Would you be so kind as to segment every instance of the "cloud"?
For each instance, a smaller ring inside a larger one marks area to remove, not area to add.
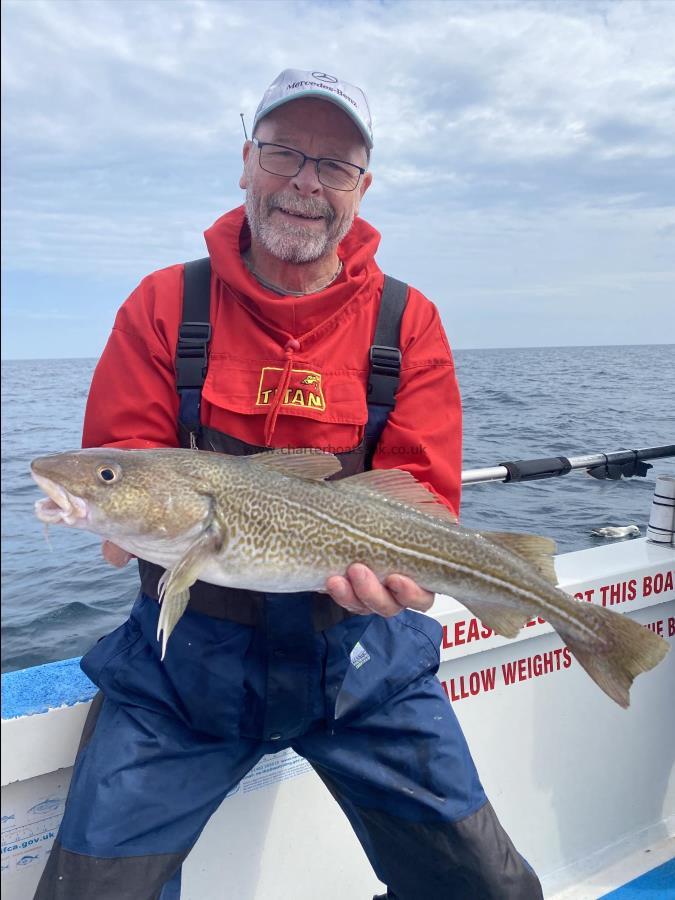
[[[569,258],[595,254],[580,267],[601,277],[603,265],[621,273],[625,258],[615,256],[616,246],[628,247],[626,268],[647,272],[659,257],[674,220],[675,108],[673,104],[675,4],[664,2],[423,2],[325,2],[182,0],[88,0],[10,0],[3,5],[4,267],[11,270],[141,276],[147,270],[204,253],[200,233],[223,211],[240,202],[241,111],[250,125],[263,88],[287,65],[333,72],[366,88],[375,120],[374,182],[363,211],[385,233],[384,259],[409,260],[410,280],[422,269],[424,285],[434,297],[444,292],[451,258],[453,280],[464,277],[468,293],[490,274],[495,289],[507,274],[499,260],[516,258],[529,271],[527,256],[536,247],[539,267],[528,288],[555,295],[560,252]],[[449,248],[461,248],[475,265],[472,269]]]

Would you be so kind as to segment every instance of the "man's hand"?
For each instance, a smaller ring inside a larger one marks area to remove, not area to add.
[[[406,608],[424,612],[431,608],[435,595],[417,585],[415,581],[405,576],[392,574],[385,579],[384,586],[378,579],[371,569],[360,563],[351,564],[347,572],[347,577],[331,576],[326,580],[326,589],[336,603],[351,612],[363,615],[377,614],[386,617],[395,616]]]
[[[135,558],[133,554],[127,552],[110,541],[107,540],[102,543],[102,555],[107,562],[116,567],[122,567],[126,565],[130,559]]]

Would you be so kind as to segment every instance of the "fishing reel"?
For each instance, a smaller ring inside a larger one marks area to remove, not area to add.
[[[587,473],[593,477],[600,480],[619,480],[622,478],[641,477],[645,477],[647,473],[653,466],[636,457],[625,462],[613,462],[605,455],[605,463],[600,465],[592,466],[587,469]]]

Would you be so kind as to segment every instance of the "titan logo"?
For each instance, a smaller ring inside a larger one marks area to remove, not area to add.
[[[321,412],[325,411],[326,406],[322,389],[320,373],[308,370],[292,369],[289,385],[286,391],[281,405],[286,406],[316,410]],[[283,369],[279,367],[262,367],[256,406],[267,406],[271,403],[276,391]]]

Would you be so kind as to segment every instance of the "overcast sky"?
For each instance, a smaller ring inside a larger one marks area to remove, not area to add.
[[[249,125],[262,92],[282,68],[293,67],[329,72],[361,86],[369,98],[374,120],[373,184],[361,212],[382,233],[379,266],[423,290],[437,305],[455,348],[674,342],[675,253],[675,1],[499,2],[480,0],[328,2],[181,0],[4,0],[3,5],[3,213],[3,357],[98,356],[119,305],[147,272],[204,254],[203,231],[224,211],[240,204],[241,111]]]

